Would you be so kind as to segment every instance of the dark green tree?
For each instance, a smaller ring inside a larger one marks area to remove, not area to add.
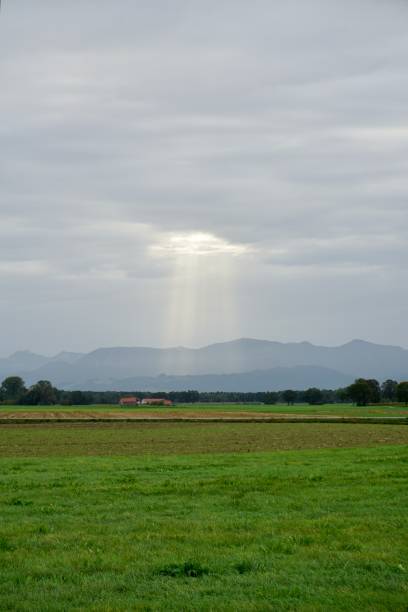
[[[283,391],[282,396],[283,400],[288,404],[286,405],[293,405],[297,397],[297,395],[296,391],[288,389],[288,390]]]
[[[268,405],[272,405],[277,403],[278,398],[278,394],[279,393],[270,391],[271,392],[265,392],[263,398],[263,403]]]
[[[45,380],[39,381],[29,389],[22,399],[24,404],[33,405],[51,405],[56,403],[57,399],[57,390],[53,388],[50,382]]]
[[[187,392],[186,390],[185,399],[186,403],[195,403],[199,401],[199,395],[198,391],[194,390],[188,390]]]
[[[371,403],[379,403],[381,400],[381,390],[379,382],[375,379],[368,379],[367,382],[369,384],[371,391],[371,393],[369,401]]]
[[[381,388],[381,395],[383,400],[392,401],[396,401],[397,397],[397,392],[398,382],[394,380],[388,379],[382,383]]]
[[[378,381],[374,379],[367,379],[359,378],[351,385],[346,389],[350,399],[358,405],[363,406],[369,403],[379,403],[381,400],[381,389]]]
[[[316,405],[322,403],[323,399],[323,394],[321,390],[317,388],[308,388],[304,393],[304,400],[311,405]]]
[[[350,397],[348,392],[348,388],[339,388],[341,389],[337,389],[335,393],[336,397],[336,401],[342,402],[346,402],[350,400]]]
[[[360,378],[347,388],[347,391],[349,398],[359,406],[364,406],[368,404],[371,400],[372,394],[372,388],[368,381],[364,379]]]
[[[90,405],[93,401],[93,397],[92,393],[78,390],[68,393],[64,394],[61,399],[65,401],[69,401],[73,405]]]
[[[17,376],[10,376],[3,380],[0,389],[0,397],[5,400],[18,400],[22,397],[26,390],[24,382],[21,377]]]
[[[398,384],[397,389],[397,397],[399,402],[404,402],[402,403],[408,404],[408,381],[403,381]]]

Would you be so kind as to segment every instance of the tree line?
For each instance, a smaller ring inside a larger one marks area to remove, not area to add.
[[[360,378],[348,387],[333,390],[321,389],[313,387],[302,391],[287,389],[282,391],[256,392],[199,392],[195,390],[164,392],[148,392],[138,391],[122,393],[115,391],[69,391],[57,389],[48,380],[41,380],[27,388],[22,378],[15,376],[10,376],[2,381],[0,388],[0,402],[4,404],[37,405],[73,405],[116,404],[121,397],[134,395],[142,399],[152,397],[159,397],[170,400],[174,403],[250,403],[274,404],[283,402],[292,405],[296,403],[308,403],[312,405],[331,403],[343,403],[352,402],[362,406],[370,404],[398,402],[408,404],[408,381],[400,382],[389,379],[380,384],[377,380]]]

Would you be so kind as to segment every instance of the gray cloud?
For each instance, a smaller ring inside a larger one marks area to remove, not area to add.
[[[6,2],[0,17],[0,313],[2,324],[2,353],[25,347],[52,352],[62,348],[87,350],[97,345],[122,344],[205,343],[234,336],[256,336],[285,340],[304,339],[331,344],[358,336],[373,340],[407,345],[406,316],[407,289],[408,101],[406,20],[408,11],[405,1],[360,0],[299,2],[187,0],[133,3],[86,0],[77,5],[67,1]],[[204,233],[231,247],[206,256],[171,253],[172,236],[187,237]],[[162,245],[165,256],[158,257],[154,247]],[[170,334],[169,311],[174,311]],[[188,328],[180,319],[191,318]]]

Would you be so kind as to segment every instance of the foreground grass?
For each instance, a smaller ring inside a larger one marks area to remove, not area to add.
[[[0,459],[0,610],[80,610],[111,611],[124,610],[289,610],[322,611],[333,610],[406,611],[407,602],[408,548],[406,534],[406,510],[408,506],[407,447],[390,446],[367,449],[345,449],[265,453],[177,456],[42,458]]]
[[[214,413],[228,413],[235,412],[301,415],[346,416],[404,416],[408,417],[408,406],[370,406],[360,407],[350,404],[328,404],[313,406],[306,404],[298,404],[291,406],[284,404],[269,405],[259,404],[198,404],[180,404],[171,408],[142,406],[130,408],[122,407],[116,405],[58,406],[0,406],[0,416],[9,414],[34,413],[64,413],[68,414],[82,412],[100,413],[100,414],[116,412],[132,415],[140,413],[183,415],[187,413],[210,415]]]
[[[299,449],[357,447],[391,444],[408,444],[408,425],[292,423],[155,423],[78,424],[0,425],[0,457],[24,456],[29,457],[43,456],[116,455],[212,453],[232,452],[251,452]]]

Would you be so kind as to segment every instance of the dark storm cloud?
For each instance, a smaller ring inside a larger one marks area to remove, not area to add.
[[[155,248],[175,235],[209,234],[241,254],[235,260],[236,328],[224,333],[333,343],[364,334],[370,339],[407,344],[404,309],[395,310],[395,299],[406,304],[408,148],[407,5],[401,1],[322,1],[207,1],[113,2],[85,0],[81,3],[21,0],[4,4],[0,21],[0,273],[4,352],[24,345],[40,349],[89,348],[94,344],[163,343],[158,320],[166,316],[166,304],[157,304],[157,297],[178,291],[174,279],[177,254],[158,257]],[[174,338],[175,342],[208,342],[219,338],[221,324],[212,313],[192,338]],[[46,320],[58,325],[59,336],[46,339]],[[17,317],[21,333],[16,336],[9,322]],[[77,317],[81,317],[81,338],[74,339]],[[133,312],[123,296],[139,301]],[[134,325],[135,309],[141,325]]]

